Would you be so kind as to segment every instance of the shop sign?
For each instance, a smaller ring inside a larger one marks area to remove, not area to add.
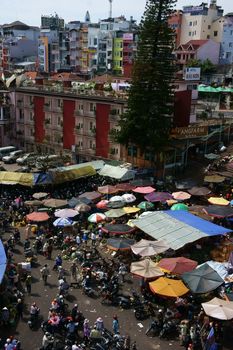
[[[193,126],[189,127],[178,127],[172,130],[171,135],[173,138],[180,139],[184,139],[200,137],[208,135],[208,126]]]
[[[184,79],[187,81],[200,80],[201,69],[197,67],[188,67],[190,68],[185,68],[184,71]]]
[[[123,36],[123,40],[128,40],[132,41],[133,39],[133,33],[124,33]]]

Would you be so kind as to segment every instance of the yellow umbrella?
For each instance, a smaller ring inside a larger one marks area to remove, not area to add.
[[[171,200],[167,200],[166,203],[169,205],[167,206],[172,206],[174,204],[178,203],[178,201],[173,199],[169,199]]]
[[[140,211],[140,208],[134,207],[124,207],[123,209],[126,214],[131,214],[136,213]]]
[[[229,201],[225,199],[222,197],[210,197],[208,200],[209,203],[216,205],[221,205],[225,206],[229,204]]]
[[[212,175],[208,176],[205,176],[204,181],[204,182],[215,183],[220,183],[224,181],[225,179],[225,177],[218,175]]]
[[[136,227],[132,220],[128,220],[127,225],[128,225],[133,228]]]
[[[161,277],[155,281],[149,283],[150,288],[153,293],[169,297],[178,297],[183,295],[187,293],[189,290],[184,284],[181,280],[170,279],[166,277]]]

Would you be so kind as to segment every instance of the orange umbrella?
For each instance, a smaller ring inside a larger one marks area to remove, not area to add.
[[[26,217],[28,221],[32,221],[39,222],[46,221],[50,218],[48,214],[45,212],[33,212],[29,214]]]
[[[189,290],[184,284],[181,280],[170,279],[165,277],[161,277],[155,281],[149,283],[150,288],[153,293],[169,297],[178,297],[183,295],[187,293]]]

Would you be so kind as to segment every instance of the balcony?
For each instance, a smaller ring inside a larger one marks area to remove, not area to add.
[[[59,113],[63,113],[63,106],[58,107],[57,105],[56,107],[54,107],[52,108],[52,112]]]
[[[84,114],[84,113],[83,109],[79,110],[80,109],[76,109],[74,112],[75,116],[83,116]]]
[[[34,103],[32,102],[28,102],[30,103],[26,103],[24,106],[24,108],[29,109],[34,109]]]
[[[23,108],[24,104],[23,105],[23,100],[17,100],[17,102],[16,106],[21,109]]]
[[[50,104],[46,104],[45,102],[44,107],[44,112],[51,112],[51,105]]]

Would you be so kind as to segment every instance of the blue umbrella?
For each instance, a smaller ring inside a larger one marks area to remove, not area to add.
[[[53,225],[56,227],[63,227],[70,226],[74,223],[73,222],[71,219],[67,218],[59,218],[57,219],[53,222]]]
[[[1,240],[0,241],[0,283],[1,283],[5,273],[6,268],[7,260],[4,247]]]

